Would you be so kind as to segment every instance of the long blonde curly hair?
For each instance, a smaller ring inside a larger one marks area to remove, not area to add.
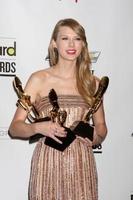
[[[53,47],[52,42],[53,40],[56,41],[57,37],[60,27],[65,26],[69,27],[70,28],[80,37],[83,42],[83,45],[81,53],[77,59],[76,66],[76,75],[77,87],[79,92],[83,97],[87,103],[91,106],[93,104],[94,98],[94,96],[93,98],[96,88],[96,82],[94,77],[90,69],[91,67],[91,60],[89,55],[88,46],[87,42],[84,28],[75,20],[70,18],[66,18],[68,19],[63,19],[58,22],[55,27],[53,31],[49,46],[48,50],[49,56],[48,54],[50,65],[51,66],[53,66],[57,64],[58,62],[58,50]]]

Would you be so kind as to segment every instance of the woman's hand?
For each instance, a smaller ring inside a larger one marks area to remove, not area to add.
[[[64,127],[60,126],[58,123],[50,121],[45,121],[47,122],[39,122],[34,124],[35,126],[35,131],[36,133],[40,133],[45,136],[49,137],[55,140],[56,142],[61,143],[63,142],[56,137],[66,137],[67,133]]]

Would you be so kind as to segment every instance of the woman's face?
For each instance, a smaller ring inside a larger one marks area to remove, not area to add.
[[[83,42],[79,36],[70,28],[66,26],[62,26],[64,27],[60,27],[57,37],[56,41],[54,41],[54,47],[56,47],[58,51],[59,56],[59,60],[61,58],[67,60],[72,61],[77,59],[80,54],[82,50],[83,44]]]

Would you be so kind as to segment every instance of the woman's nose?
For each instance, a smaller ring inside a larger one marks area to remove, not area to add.
[[[74,42],[73,39],[69,39],[69,46],[74,46]]]

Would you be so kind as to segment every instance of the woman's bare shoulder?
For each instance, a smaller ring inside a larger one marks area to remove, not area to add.
[[[42,69],[44,70],[39,70],[32,73],[29,78],[27,82],[25,87],[25,91],[30,93],[34,93],[40,89],[38,88],[41,88],[43,83],[44,86],[45,80],[46,80],[48,76],[47,69]]]
[[[30,79],[33,79],[37,81],[41,81],[48,77],[49,75],[49,73],[50,69],[48,68],[40,70],[34,72],[31,74]]]
[[[32,73],[29,78],[27,82],[27,84],[25,90],[28,93],[34,97],[33,100],[34,101],[36,99],[41,97],[42,96],[47,96],[52,86],[51,85],[51,81],[50,83],[51,77],[51,68],[44,68],[46,69],[39,70]]]

